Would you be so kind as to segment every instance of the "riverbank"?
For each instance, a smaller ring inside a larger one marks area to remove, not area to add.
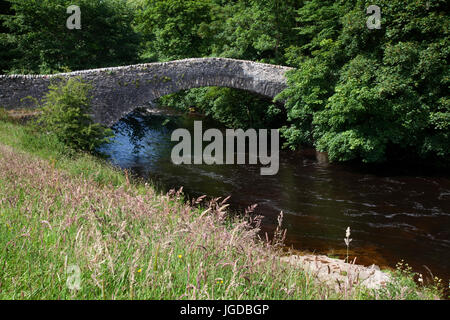
[[[42,135],[22,125],[0,121],[0,245],[2,249],[0,299],[29,299],[435,299],[438,293],[436,288],[416,285],[408,270],[392,274],[393,281],[380,290],[368,289],[361,286],[348,286],[342,288],[326,285],[315,275],[282,261],[279,243],[268,243],[257,239],[257,222],[228,217],[223,200],[209,201],[200,198],[194,205],[184,202],[182,192],[160,193],[150,185],[134,180],[125,173],[112,167],[104,161],[85,154],[73,154],[50,135]],[[80,276],[77,284],[77,269]]]

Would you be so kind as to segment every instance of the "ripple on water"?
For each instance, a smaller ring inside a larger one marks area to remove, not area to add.
[[[163,115],[149,117],[132,114],[142,126],[139,131],[133,121],[123,122],[115,126],[116,138],[112,144],[103,148],[111,157],[111,161],[123,168],[132,168],[139,174],[157,177],[170,187],[183,186],[188,193],[222,196],[232,195],[230,202],[235,208],[242,208],[257,203],[256,213],[264,215],[268,218],[263,220],[264,230],[270,232],[275,227],[276,217],[281,210],[285,213],[285,223],[288,228],[288,243],[294,243],[299,249],[306,248],[324,252],[332,250],[339,251],[344,247],[343,238],[347,225],[352,227],[353,249],[369,261],[371,257],[376,261],[392,261],[392,266],[402,258],[419,268],[426,265],[438,275],[450,277],[450,179],[443,177],[422,176],[401,174],[372,174],[371,171],[336,165],[320,165],[313,160],[285,152],[281,154],[279,175],[263,177],[259,175],[260,166],[174,166],[170,159],[171,147],[170,136],[172,129],[184,126],[191,130],[194,121],[188,117],[178,121],[171,120],[168,125],[163,126],[165,119]],[[209,127],[204,122],[204,131]]]

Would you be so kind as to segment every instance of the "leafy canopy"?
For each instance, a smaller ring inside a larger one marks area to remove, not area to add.
[[[134,13],[124,0],[107,0],[103,1],[81,0],[75,1],[81,11],[81,29],[68,30],[66,26],[66,21],[70,16],[66,11],[69,6],[74,4],[72,0],[8,0],[11,4],[11,9],[14,14],[3,16],[4,24],[9,31],[6,36],[6,41],[14,52],[14,57],[10,63],[9,73],[47,73],[130,64],[137,61],[139,38],[132,25]]]
[[[308,144],[328,152],[331,160],[344,161],[356,159],[366,162],[378,162],[393,158],[417,158],[447,161],[450,154],[450,107],[448,98],[449,76],[449,57],[450,47],[448,9],[445,1],[416,1],[384,0],[377,3],[381,8],[382,18],[382,29],[367,29],[365,9],[370,3],[366,1],[308,1],[298,12],[299,33],[303,39],[300,45],[289,48],[286,53],[289,63],[298,67],[298,71],[292,72],[289,78],[290,87],[280,95],[279,99],[286,99],[289,124],[282,129],[288,146],[295,149],[301,144]]]

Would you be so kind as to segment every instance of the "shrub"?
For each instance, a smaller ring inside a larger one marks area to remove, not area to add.
[[[8,122],[11,121],[11,117],[10,116],[5,108],[1,108],[0,106],[0,121]]]
[[[296,66],[297,70],[289,74],[289,87],[278,98],[285,99],[289,125],[281,129],[288,146],[294,149],[301,145],[312,145],[320,151],[327,151],[331,161],[346,161],[355,160],[370,163],[398,160],[425,163],[441,163],[447,166],[450,153],[450,106],[448,97],[450,44],[449,21],[444,1],[424,2],[408,0],[381,0],[377,2],[382,12],[382,29],[370,31],[366,26],[365,10],[370,2],[364,1],[315,1],[307,1],[298,13],[299,32],[305,42],[288,49],[287,56],[290,63]]]
[[[49,86],[49,91],[43,99],[42,113],[37,120],[38,125],[48,132],[53,133],[62,142],[73,149],[94,152],[101,144],[108,143],[113,135],[112,130],[94,122],[90,114],[91,110],[91,97],[88,92],[92,89],[91,85],[79,78],[73,78],[66,80],[62,80],[58,83]]]

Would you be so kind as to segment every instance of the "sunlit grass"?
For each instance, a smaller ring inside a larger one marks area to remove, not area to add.
[[[230,217],[226,210],[226,203],[221,199],[207,200],[200,198],[188,203],[184,202],[182,193],[173,191],[168,194],[161,194],[150,185],[137,182],[102,160],[87,154],[73,154],[50,135],[42,134],[24,126],[0,121],[0,299],[422,299],[435,298],[438,292],[433,288],[419,286],[406,274],[397,274],[395,282],[382,290],[376,291],[356,287],[339,292],[318,282],[316,278],[279,260],[280,242],[285,234],[278,228],[274,241],[269,243],[258,239],[258,219]],[[80,290],[70,290],[71,276],[67,271],[72,264],[80,268]]]

